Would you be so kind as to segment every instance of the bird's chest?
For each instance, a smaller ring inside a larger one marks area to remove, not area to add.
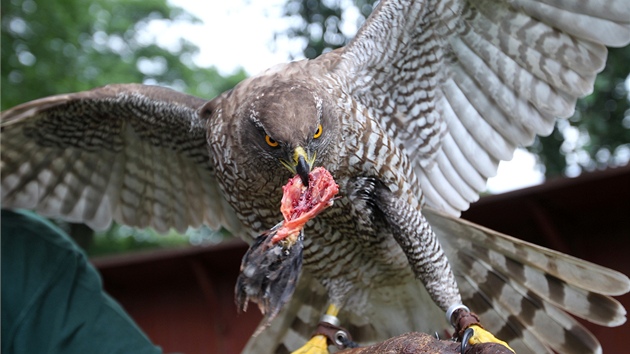
[[[407,259],[386,225],[369,206],[357,203],[347,196],[346,179],[341,178],[337,181],[340,186],[340,197],[333,206],[306,225],[305,231],[304,268],[325,284],[332,292],[332,296],[346,297],[345,290],[366,289],[375,286],[380,286],[393,282],[399,282],[401,277],[412,276]]]
[[[278,170],[278,174],[260,174],[256,176],[250,176],[246,174],[239,175],[232,179],[223,181],[223,187],[226,197],[241,221],[249,230],[249,236],[254,237],[264,231],[269,229],[279,222],[283,219],[280,209],[280,204],[282,197],[282,187],[290,177],[288,171]]]

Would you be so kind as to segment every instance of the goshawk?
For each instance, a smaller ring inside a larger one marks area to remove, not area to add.
[[[341,309],[338,317],[360,343],[373,342],[412,330],[433,333],[449,326],[444,315],[451,305],[464,304],[480,315],[485,325],[519,353],[582,353],[602,351],[598,341],[567,312],[602,325],[615,326],[625,322],[625,310],[612,296],[629,292],[630,283],[625,275],[458,220],[458,214],[476,200],[501,160],[509,160],[516,147],[530,145],[537,134],[550,134],[557,119],[572,115],[577,98],[591,93],[596,73],[604,67],[608,46],[624,46],[630,42],[630,2],[626,0],[406,0],[382,0],[348,46],[314,58],[279,65],[248,79],[210,101],[163,88],[136,84],[120,84],[28,102],[2,113],[2,207],[29,208],[101,229],[114,221],[137,227],[151,227],[159,231],[199,226],[222,227],[248,240],[280,221],[281,186],[293,175],[307,176],[314,166],[325,166],[339,185],[339,199],[305,228],[303,271],[294,297],[269,328],[249,343],[245,351],[256,353],[294,350],[308,338],[327,304]]]

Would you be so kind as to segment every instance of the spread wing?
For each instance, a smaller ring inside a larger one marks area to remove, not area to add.
[[[511,1],[485,0],[393,1],[383,0],[347,47],[341,51],[335,73],[348,83],[346,89],[374,115],[407,151],[415,166],[427,204],[455,215],[469,206],[485,188],[487,178],[494,176],[501,160],[510,160],[516,147],[530,145],[536,135],[551,134],[557,117],[566,118],[573,114],[576,99],[591,93],[596,74],[604,67],[607,54],[606,46],[624,46],[630,42],[630,1],[517,0]]]
[[[203,223],[216,228],[223,226],[236,232],[240,225],[222,196],[207,147],[205,122],[197,112],[208,101],[161,87],[133,84],[107,86],[84,92],[53,96],[29,102],[3,112],[1,118],[2,163],[1,167],[2,207],[34,209],[44,215],[60,217],[76,222],[83,222],[96,229],[104,229],[112,220],[135,227],[151,227],[163,233],[172,227],[182,232],[189,226],[197,227]]]

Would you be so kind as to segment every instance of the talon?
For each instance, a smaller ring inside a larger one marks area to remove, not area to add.
[[[290,354],[329,354],[327,342],[327,337],[320,335],[315,335],[303,346],[295,351]]]
[[[462,336],[461,341],[460,354],[465,354],[464,353],[471,338],[474,336],[475,332],[472,326],[465,330]]]
[[[491,333],[486,330],[480,326],[475,324],[465,330],[464,337],[468,331],[472,329],[474,334],[474,335],[470,337],[468,341],[470,344],[491,343],[497,343],[502,345],[509,349],[510,351],[514,352],[514,350],[505,342],[497,338]]]

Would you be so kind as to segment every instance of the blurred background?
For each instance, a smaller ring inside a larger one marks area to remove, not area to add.
[[[1,0],[1,110],[48,95],[86,90],[111,83],[140,83],[161,85],[209,99],[230,88],[243,79],[277,63],[295,59],[310,58],[346,44],[372,10],[374,1],[368,0],[237,0],[232,1],[156,0],[69,0],[59,1]],[[513,162],[501,163],[498,176],[490,180],[486,194],[497,194],[547,182],[544,186],[482,198],[465,216],[484,224],[562,251],[596,260],[619,269],[628,265],[614,255],[627,251],[629,205],[630,171],[627,166],[630,159],[630,46],[610,50],[606,68],[597,78],[593,94],[579,101],[574,117],[560,122],[550,136],[537,139],[532,148],[517,150]],[[182,335],[171,332],[150,332],[156,321],[144,317],[143,302],[123,291],[127,285],[139,283],[130,274],[151,281],[150,271],[132,272],[120,279],[117,274],[131,265],[153,267],[142,262],[163,261],[164,276],[178,269],[180,261],[201,292],[201,300],[215,304],[218,288],[230,297],[233,286],[231,274],[237,272],[244,245],[226,233],[203,228],[180,234],[157,235],[153,230],[138,230],[114,224],[107,230],[95,233],[86,226],[59,222],[95,260],[103,273],[107,289],[124,300],[123,304],[149,333],[160,333],[160,340]],[[143,296],[168,297],[168,290],[149,286]],[[258,318],[250,310],[251,324],[238,337],[241,341],[247,338]],[[200,319],[193,335],[203,336],[205,319]],[[593,241],[602,248],[598,254],[589,254]],[[202,279],[217,276],[225,282],[208,282]],[[233,306],[229,299],[219,301],[219,306]],[[603,224],[608,228],[600,232],[594,227]],[[201,308],[190,302],[191,313]],[[124,255],[133,251],[144,251],[135,256]],[[591,218],[589,227],[582,223]],[[173,276],[181,281],[187,276]]]

